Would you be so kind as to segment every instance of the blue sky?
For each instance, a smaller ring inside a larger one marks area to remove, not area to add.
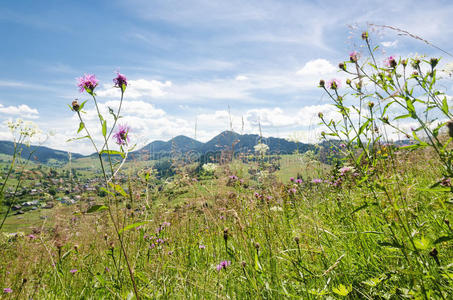
[[[342,77],[336,71],[338,62],[346,59],[350,50],[361,50],[360,32],[368,28],[367,23],[390,25],[405,29],[426,39],[452,53],[453,5],[451,1],[357,1],[217,1],[213,0],[173,1],[132,0],[124,1],[4,1],[0,10],[0,32],[2,39],[0,50],[0,124],[0,139],[11,139],[3,122],[19,117],[34,120],[45,133],[52,133],[45,142],[47,146],[84,153],[92,152],[86,143],[65,143],[66,139],[74,136],[79,124],[67,106],[74,98],[89,99],[76,89],[76,77],[93,72],[99,79],[98,96],[104,108],[118,104],[118,91],[111,88],[115,70],[119,70],[127,76],[130,82],[124,102],[124,119],[132,128],[131,136],[140,146],[155,139],[169,139],[181,133],[193,137],[197,121],[197,139],[205,141],[229,127],[228,107],[230,107],[234,130],[241,132],[244,118],[244,133],[258,133],[258,120],[263,126],[263,135],[285,137],[296,134],[303,141],[315,141],[319,132],[317,113],[332,111],[329,101],[316,86],[320,78]],[[387,30],[374,30],[371,36],[374,43],[381,46],[381,55],[405,56],[417,53],[440,56],[438,51],[422,43]],[[90,102],[87,106],[87,125],[96,126],[93,106]],[[443,55],[445,62],[452,61],[451,57]]]

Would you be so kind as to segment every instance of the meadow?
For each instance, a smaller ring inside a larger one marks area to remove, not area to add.
[[[97,204],[82,203],[73,209],[58,205],[51,210],[52,216],[29,229],[20,228],[23,234],[12,232],[17,221],[9,217],[0,239],[0,285],[5,299],[232,299],[451,299],[453,295],[453,230],[452,189],[450,179],[453,175],[451,142],[453,138],[452,118],[446,96],[436,84],[438,59],[388,57],[383,65],[377,62],[375,49],[365,31],[362,37],[369,56],[353,52],[338,68],[349,77],[343,90],[338,80],[320,81],[320,91],[330,98],[338,113],[336,119],[318,115],[326,130],[322,135],[330,144],[327,163],[321,162],[321,150],[278,157],[278,168],[271,168],[266,146],[257,144],[255,159],[246,161],[234,156],[229,162],[205,164],[196,172],[196,165],[188,165],[175,158],[176,174],[166,180],[158,180],[152,166],[141,163],[126,165],[112,163],[102,155],[121,157],[126,161],[131,139],[125,126],[115,131],[121,108],[112,113],[113,125],[108,128],[106,119],[99,114],[99,129],[105,139],[102,146],[95,143],[83,120],[83,103],[74,102],[69,106],[80,118],[79,132],[85,132],[84,138],[91,141],[97,154],[106,197],[96,199]],[[79,85],[82,91],[92,96],[95,105],[97,80],[92,75],[81,78]],[[127,79],[119,73],[115,81],[122,99],[127,96]],[[389,141],[387,133],[390,129],[399,131],[406,139],[400,143]],[[418,124],[410,129],[399,127],[397,120],[411,119]],[[120,151],[110,150],[108,141],[113,138]],[[115,180],[120,175],[128,180]]]

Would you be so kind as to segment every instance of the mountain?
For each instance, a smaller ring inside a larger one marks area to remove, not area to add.
[[[261,142],[269,146],[269,152],[276,154],[286,154],[293,153],[296,149],[301,153],[314,148],[314,146],[310,144],[291,142],[285,139],[270,137],[261,137],[255,134],[246,134],[242,135],[231,131],[224,131],[209,141],[205,143],[201,149],[202,153],[224,150],[232,150],[233,144],[234,142],[234,151],[243,153],[250,152],[254,152],[254,146]]]
[[[186,136],[182,135],[175,137],[168,141],[167,142],[158,140],[159,141],[154,141],[139,150],[132,152],[131,155],[140,157],[145,156],[149,156],[148,160],[149,159],[157,159],[161,156],[168,156],[174,153],[186,153],[192,151],[198,152],[204,144],[194,139],[190,138]]]
[[[21,149],[21,157],[26,160],[32,152],[31,161],[42,163],[49,163],[52,159],[60,162],[65,162],[69,161],[69,157],[68,152],[64,151],[57,150],[42,146],[32,146],[28,147],[23,144],[18,144],[18,149]],[[0,141],[0,154],[14,155],[14,143],[10,141]],[[84,157],[83,155],[75,153],[71,153],[73,159]]]
[[[260,142],[269,145],[269,153],[280,154],[286,154],[293,153],[296,149],[301,153],[314,148],[314,145],[308,144],[291,142],[284,139],[271,137],[265,138],[255,134],[246,134],[242,135],[232,131],[224,131],[207,142],[203,143],[189,137],[181,135],[173,138],[168,141],[157,140],[150,143],[139,150],[131,152],[129,157],[136,159],[157,160],[178,153],[199,155],[218,152],[224,150],[232,150],[234,144],[234,152],[249,153],[254,152],[254,146]],[[32,160],[42,163],[48,163],[54,160],[58,162],[68,162],[68,152],[53,149],[41,146],[31,146],[30,148],[23,146],[22,157],[26,158],[31,151],[36,151],[32,156]],[[9,141],[0,141],[0,153],[5,154],[12,155],[14,151],[14,144]],[[72,158],[75,159],[92,156],[98,156],[95,154],[85,156],[76,153],[72,153]]]

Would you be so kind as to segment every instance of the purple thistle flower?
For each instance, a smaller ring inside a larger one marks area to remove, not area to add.
[[[199,245],[199,249],[204,249],[207,247],[205,245],[201,244]]]
[[[293,177],[291,177],[290,180],[292,182],[296,179]]]
[[[11,293],[14,291],[10,288],[4,288],[3,291],[5,293]]]
[[[336,79],[333,79],[331,80],[327,83],[329,88],[335,90],[339,88],[340,88],[341,84],[340,80]]]
[[[321,179],[314,179],[313,178],[312,183],[319,184],[317,183],[321,183],[324,181]]]
[[[394,56],[390,56],[384,60],[384,64],[388,67],[395,67],[396,65],[396,60]]]
[[[117,73],[117,77],[113,79],[113,81],[115,85],[115,87],[122,88],[123,84],[126,86],[127,86],[127,80],[126,76],[118,72]]]
[[[169,222],[164,222],[163,221],[162,226],[167,226],[167,227],[171,225],[171,223]]]
[[[32,234],[29,234],[28,236],[31,240],[36,238],[36,236]]]
[[[78,83],[77,85],[80,89],[81,94],[84,91],[88,89],[92,91],[94,91],[94,90],[98,84],[98,80],[97,80],[95,75],[93,74],[84,74],[84,76],[79,78],[78,79]]]
[[[124,125],[119,125],[117,131],[113,136],[114,139],[116,139],[116,143],[119,145],[125,145],[129,142],[129,138],[128,134],[129,132],[129,128],[128,126],[123,124]]]
[[[72,274],[74,274],[79,271],[76,269],[71,269],[70,272]]]
[[[297,184],[301,184],[302,183],[302,179],[297,179],[296,182]]]
[[[226,269],[230,264],[231,266],[231,261],[225,261],[227,260],[220,262],[221,263],[216,266],[217,271],[219,271],[223,269]]]

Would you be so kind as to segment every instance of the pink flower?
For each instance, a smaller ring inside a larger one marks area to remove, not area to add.
[[[390,56],[384,60],[384,64],[388,67],[395,67],[396,65],[396,58],[394,56]]]
[[[79,78],[78,77],[78,82],[77,86],[81,89],[80,90],[81,93],[86,90],[94,91],[94,90],[98,84],[98,80],[97,80],[95,75],[93,74],[84,74],[84,76]]]
[[[14,291],[10,288],[4,288],[3,291],[5,293],[11,293]]]
[[[117,77],[113,79],[113,81],[115,85],[115,87],[122,88],[123,84],[125,85],[123,86],[127,86],[127,78],[122,74],[118,72],[117,73]]]
[[[230,264],[231,266],[231,261],[225,261],[227,260],[220,262],[221,263],[216,266],[217,271],[219,271],[223,269],[226,269]]]
[[[331,79],[333,80],[330,80],[327,84],[329,88],[335,90],[341,87],[341,83],[340,80],[336,79]]]
[[[293,177],[291,177],[290,180],[292,182],[296,179]]]
[[[74,274],[79,271],[76,269],[71,269],[70,272],[72,274]]]
[[[302,183],[302,179],[297,179],[296,182],[297,184],[301,184]]]
[[[113,135],[113,138],[116,139],[116,143],[119,145],[126,145],[129,141],[129,136],[128,136],[130,128],[126,125],[119,125],[118,128],[117,132]]]
[[[319,184],[317,183],[321,183],[324,181],[321,179],[314,179],[313,178],[312,183]]]
[[[350,61],[353,62],[357,62],[359,58],[359,53],[355,51],[354,51],[349,54],[350,58]]]
[[[204,249],[207,247],[205,245],[201,244],[199,245],[199,249]]]

